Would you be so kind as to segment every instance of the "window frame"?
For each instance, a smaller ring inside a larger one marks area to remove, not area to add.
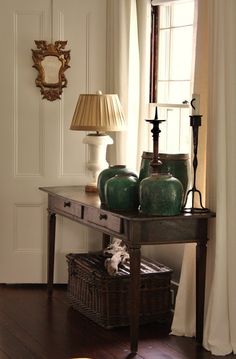
[[[173,107],[181,109],[182,108],[190,108],[190,103],[189,99],[185,99],[182,103],[158,103],[157,100],[158,75],[158,61],[159,43],[158,38],[159,40],[159,29],[160,13],[159,6],[163,2],[159,0],[157,4],[151,4],[151,23],[150,46],[150,75],[149,96],[149,100],[150,104],[155,104],[159,106],[157,107],[173,108]],[[182,0],[164,0],[163,3],[170,3],[180,1]],[[185,0],[186,2],[189,0]]]
[[[159,23],[159,7],[157,6],[151,5],[151,36],[150,57],[150,84],[149,99],[150,103],[156,103],[157,101],[157,85],[158,65],[158,50],[159,52],[158,45]]]
[[[191,153],[191,130],[187,122],[183,121],[183,110],[188,110],[189,116],[191,107],[190,105],[191,99],[191,92],[187,98],[181,99],[182,103],[169,102],[163,103],[158,102],[158,68],[159,45],[160,11],[160,5],[164,4],[159,2],[161,0],[158,0],[158,4],[156,3],[151,5],[151,18],[150,41],[150,78],[149,95],[150,109],[157,106],[160,110],[159,115],[167,121],[163,124],[162,133],[162,148],[166,148],[161,152],[174,153]],[[169,126],[173,126],[177,121],[172,122],[172,119],[169,119],[169,115],[163,115],[162,110],[166,110],[166,114],[172,113],[168,111],[177,110],[178,114],[177,120],[179,121],[178,134],[180,140],[180,136],[182,136],[181,138],[186,138],[186,131],[189,131],[189,142],[184,140],[180,142],[179,146],[175,147],[177,142],[173,145],[173,150],[169,144],[169,137],[170,131],[168,131]],[[167,3],[181,2],[181,0],[169,1]],[[187,2],[189,0],[183,0],[183,2]],[[191,77],[190,82],[191,84]]]

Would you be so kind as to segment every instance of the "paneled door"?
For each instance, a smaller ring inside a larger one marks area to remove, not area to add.
[[[87,148],[81,143],[85,133],[69,130],[70,123],[79,93],[92,93],[98,90],[105,91],[106,47],[106,0],[52,0],[0,0],[1,77],[0,98],[0,161],[1,165],[0,188],[1,211],[0,216],[0,283],[40,283],[46,281],[47,234],[47,196],[38,190],[39,186],[84,184],[89,180],[85,165],[87,158]],[[65,72],[68,82],[61,99],[52,102],[41,99],[40,91],[34,84],[37,73],[32,66],[31,49],[35,47],[34,40],[46,40],[50,42],[57,40],[68,40],[67,49],[71,50],[71,68]],[[63,282],[67,280],[65,254],[69,252],[85,252],[90,249],[94,249],[101,245],[97,238],[99,234],[93,233],[94,241],[89,242],[87,229],[69,220],[58,218],[56,231],[57,235],[55,274],[55,282]]]

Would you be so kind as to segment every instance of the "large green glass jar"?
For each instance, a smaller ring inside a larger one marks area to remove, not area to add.
[[[104,169],[99,175],[98,177],[97,184],[98,191],[101,202],[103,205],[105,202],[105,184],[107,180],[111,178],[120,173],[131,173],[131,171],[128,169],[127,169],[125,165],[112,165],[114,166],[109,166],[109,168]],[[135,173],[132,172],[132,175],[137,177]]]
[[[131,173],[120,173],[106,181],[105,186],[105,202],[109,210],[126,211],[136,211],[139,206],[139,182],[138,178]]]
[[[182,183],[184,191],[184,198],[189,186],[189,173],[190,169],[189,154],[174,154],[160,153],[158,156],[162,163],[160,167],[160,173],[169,173],[176,178]],[[140,181],[146,177],[150,176],[151,172],[150,163],[152,159],[153,153],[151,152],[143,152],[142,157],[139,176]]]
[[[142,153],[141,162],[139,176],[139,180],[141,181],[145,178],[150,176],[151,172],[150,162],[151,162],[153,155],[153,154],[154,153],[145,151]]]
[[[140,184],[140,208],[141,212],[148,215],[165,216],[172,216],[179,215],[181,211],[183,198],[183,187],[181,183],[178,179],[169,174],[155,173],[150,176],[142,180]]]

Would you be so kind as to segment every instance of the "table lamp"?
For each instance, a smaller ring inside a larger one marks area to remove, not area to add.
[[[83,143],[88,144],[89,156],[87,167],[92,173],[92,182],[86,185],[85,190],[87,192],[97,192],[97,178],[99,173],[104,169],[108,167],[108,163],[106,160],[106,153],[107,145],[114,143],[111,137],[104,132],[109,131],[121,131],[126,129],[124,117],[119,99],[117,94],[102,94],[100,91],[96,94],[81,94],[78,100],[70,128],[71,130],[86,131],[95,131],[92,133],[88,133],[83,140]]]

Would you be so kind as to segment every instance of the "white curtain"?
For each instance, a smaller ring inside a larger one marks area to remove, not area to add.
[[[225,355],[232,352],[236,353],[236,282],[234,276],[236,272],[236,263],[235,259],[236,247],[235,235],[236,225],[235,217],[236,209],[236,187],[235,183],[236,167],[236,143],[234,137],[236,130],[236,109],[235,105],[236,89],[236,49],[235,45],[236,31],[235,15],[236,11],[236,0],[198,0],[198,18],[200,22],[204,19],[204,23],[198,26],[198,38],[205,37],[205,44],[197,46],[196,56],[197,54],[196,69],[199,60],[208,62],[207,78],[208,100],[207,107],[208,111],[207,122],[207,174],[206,178],[207,184],[206,202],[208,207],[216,211],[216,219],[211,221],[209,231],[209,236],[207,266],[207,279],[204,334],[204,347],[209,350],[215,355]],[[174,334],[181,335],[193,335],[195,322],[194,317],[194,307],[188,308],[187,303],[194,300],[195,296],[194,290],[189,291],[191,281],[195,274],[185,275],[192,269],[194,257],[192,251],[186,252],[173,325],[172,329]],[[208,42],[208,49],[205,48]]]
[[[204,345],[216,354],[226,354],[232,351],[236,354],[236,281],[234,275],[236,271],[236,263],[235,259],[236,247],[235,235],[236,225],[235,217],[236,209],[236,188],[235,184],[236,168],[236,143],[234,137],[236,130],[236,109],[235,105],[236,91],[236,48],[235,44],[236,32],[235,16],[236,12],[236,2],[232,0],[210,0],[210,7],[210,53],[209,61],[212,65],[209,72],[209,113],[208,136],[209,140],[208,173],[208,182],[209,204],[217,211],[214,255],[213,280],[209,300],[206,321]]]
[[[111,146],[110,153],[110,162],[118,164],[126,164],[129,168],[138,172],[141,160],[141,152],[143,148],[147,148],[149,127],[144,120],[147,116],[149,108],[149,69],[150,45],[150,0],[110,0],[108,4],[108,47],[107,72],[108,76],[107,91],[118,93],[126,117],[127,125],[127,131],[115,134],[115,146]]]
[[[206,144],[207,126],[208,92],[208,9],[207,0],[195,0],[195,7],[194,34],[195,41],[193,51],[194,55],[193,74],[193,88],[192,93],[200,94],[200,111],[202,115],[202,125],[199,129],[198,164],[197,173],[197,188],[201,190],[203,201],[205,201],[205,182],[206,178],[205,174],[206,162]],[[195,299],[196,287],[195,277],[196,267],[195,263],[196,245],[194,244],[187,244],[185,246],[179,287],[177,296],[174,316],[172,326],[172,334],[178,335],[195,336],[196,319],[195,315],[196,307]],[[195,206],[199,206],[198,202]]]

